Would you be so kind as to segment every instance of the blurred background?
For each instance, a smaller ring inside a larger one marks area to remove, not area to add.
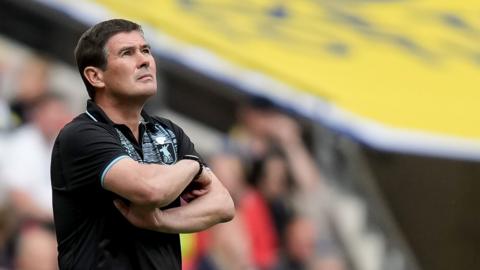
[[[417,270],[480,269],[480,221],[476,206],[480,204],[480,127],[478,123],[480,90],[480,5],[477,1],[389,0],[282,0],[136,0],[93,0],[89,1],[53,0],[0,0],[0,269],[56,269],[56,243],[52,222],[49,163],[52,144],[59,130],[76,115],[84,111],[87,94],[74,63],[73,50],[78,38],[91,25],[110,18],[125,18],[141,23],[157,60],[159,94],[146,106],[150,112],[169,118],[183,127],[209,165],[230,190],[238,211],[234,220],[201,233],[182,235],[184,270],[256,269],[361,270]]]

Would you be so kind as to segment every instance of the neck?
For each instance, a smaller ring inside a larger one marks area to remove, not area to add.
[[[109,99],[96,98],[95,102],[106,114],[114,123],[126,125],[131,131],[138,141],[139,133],[138,128],[141,117],[141,112],[143,108],[143,103],[142,105],[138,105],[130,103],[125,103]]]

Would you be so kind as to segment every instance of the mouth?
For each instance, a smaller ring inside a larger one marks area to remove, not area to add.
[[[151,80],[153,79],[153,75],[149,74],[145,74],[143,75],[142,75],[138,77],[137,76],[137,80]]]

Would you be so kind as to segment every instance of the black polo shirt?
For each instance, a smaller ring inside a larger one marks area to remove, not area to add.
[[[193,145],[182,129],[167,119],[151,117],[142,111],[143,120],[139,125],[141,142],[137,142],[128,127],[113,123],[94,102],[88,101],[86,112],[78,116],[63,128],[56,140],[52,155],[51,171],[52,181],[54,218],[58,243],[59,265],[61,269],[181,269],[181,260],[179,234],[169,234],[140,229],[130,224],[112,204],[117,195],[103,188],[103,178],[111,166],[123,158],[130,158],[145,163],[173,164],[183,156],[187,154],[197,155]],[[177,199],[168,207],[179,206],[181,200]]]

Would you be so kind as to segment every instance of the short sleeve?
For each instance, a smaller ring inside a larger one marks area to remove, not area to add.
[[[201,157],[197,152],[194,144],[183,130],[182,128],[175,124],[171,121],[163,118],[160,118],[161,122],[165,123],[169,129],[171,129],[174,134],[175,134],[178,144],[178,155],[180,159],[184,156],[187,155],[193,155],[197,156],[201,158]]]
[[[52,162],[51,171],[53,188],[70,190],[74,190],[88,186],[102,186],[101,180],[110,167],[117,161],[124,157],[128,156],[119,141],[114,129],[99,123],[89,123],[81,122],[70,125],[63,129],[56,140],[52,154]]]

